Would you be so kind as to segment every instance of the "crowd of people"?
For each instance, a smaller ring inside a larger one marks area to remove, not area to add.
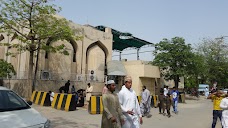
[[[127,76],[124,81],[125,83],[122,88],[118,94],[114,93],[115,89],[115,81],[111,80],[104,86],[102,94],[102,99],[104,107],[104,111],[102,117],[102,128],[110,127],[117,128],[139,128],[143,121],[142,117],[151,117],[150,110],[151,102],[151,94],[148,89],[144,85],[142,88],[141,101],[139,104],[135,91],[131,88],[132,82],[131,76]],[[213,103],[213,113],[212,128],[215,128],[218,117],[221,122],[222,128],[228,128],[228,93],[225,93],[214,87],[210,91],[206,86],[204,94],[207,99],[212,99]],[[180,93],[176,88],[169,89],[167,85],[164,88],[160,90],[160,95],[159,93],[158,100],[159,114],[166,115],[171,118],[171,112],[170,114],[171,105],[173,108],[173,113],[178,114],[178,101]]]
[[[153,116],[150,114],[151,106],[151,99],[152,97],[150,91],[144,86],[142,87],[141,100],[139,104],[137,97],[137,96],[134,90],[131,88],[132,84],[132,79],[130,76],[126,76],[124,80],[124,84],[118,94],[115,91],[116,86],[114,81],[110,79],[104,87],[102,93],[102,99],[104,110],[103,109],[102,122],[101,127],[104,128],[138,128],[141,126],[139,125],[143,123],[143,117],[151,118],[149,117]],[[159,97],[159,112],[164,115],[165,115],[165,110],[167,110],[167,116],[171,118],[170,109],[171,105],[173,105],[173,112],[177,114],[177,108],[179,91],[174,88],[171,90],[168,89],[168,85],[163,89],[161,89]],[[163,110],[162,112],[160,111]]]
[[[124,79],[124,84],[121,89],[117,94],[116,91],[116,85],[114,80],[109,80],[105,85],[102,91],[102,99],[103,107],[102,122],[101,127],[104,128],[139,128],[143,121],[143,117],[149,118],[153,115],[150,114],[151,106],[151,101],[152,97],[150,92],[145,85],[142,88],[141,99],[139,103],[137,96],[135,92],[132,88],[132,80],[131,76],[126,76]],[[170,109],[173,104],[173,109],[174,113],[178,113],[177,109],[178,99],[179,92],[175,89],[169,90],[168,86],[165,86],[165,88],[160,90],[160,94],[158,97],[158,101],[159,113],[165,115],[165,109],[168,117],[171,117]],[[88,82],[86,90],[80,88],[77,92],[73,84],[70,87],[70,79],[65,84],[65,85],[59,88],[59,93],[69,93],[74,94],[75,98],[76,106],[79,107],[84,107],[84,98],[88,103],[93,91],[93,86]],[[50,91],[49,92],[51,103],[54,97],[54,92]]]
[[[114,81],[110,80],[108,81],[106,86],[108,90],[102,95],[102,99],[104,110],[103,110],[101,127],[104,128],[108,128],[106,127],[113,128],[139,128],[141,123],[143,123],[141,110],[138,101],[135,91],[131,88],[132,84],[132,79],[130,76],[126,76],[124,82],[125,83],[122,87],[118,94],[114,93],[116,86]]]
[[[150,114],[151,106],[151,97],[152,99],[151,93],[146,86],[142,87],[141,99],[140,103],[135,92],[132,88],[132,79],[130,76],[126,76],[124,80],[124,84],[121,89],[118,93],[115,92],[116,86],[114,80],[109,80],[105,85],[102,91],[102,99],[103,107],[102,122],[101,127],[104,128],[139,128],[143,121],[143,117],[149,118],[153,115]],[[210,90],[206,87],[204,94],[207,99],[212,99],[213,103],[213,111],[212,128],[215,128],[218,117],[221,122],[222,128],[228,128],[228,93],[225,93],[214,87]],[[159,113],[170,118],[171,116],[170,110],[173,105],[173,113],[178,114],[178,101],[180,93],[175,87],[171,89],[167,86],[166,86],[160,90],[160,94],[158,96],[158,101]],[[59,93],[69,93],[74,94],[75,98],[76,106],[79,107],[84,107],[84,100],[86,96],[86,102],[89,102],[91,95],[93,91],[93,86],[88,82],[86,90],[82,89],[76,90],[73,84],[69,90],[70,84],[70,79],[64,84],[66,85],[59,88]],[[49,90],[50,100],[52,102],[54,98],[55,93]]]
[[[88,86],[86,90],[82,89],[80,89],[76,91],[76,89],[74,85],[71,85],[71,89],[70,86],[70,80],[68,80],[65,84],[65,85],[60,87],[59,89],[59,93],[72,94],[76,97],[74,97],[76,103],[76,107],[83,107],[84,105],[85,100],[84,98],[86,94],[88,96],[86,97],[91,96],[91,93],[93,89],[92,85],[91,87],[89,82],[87,85],[88,85]],[[53,91],[49,91],[50,101],[51,102],[53,101],[54,97],[54,93]],[[87,98],[86,100],[88,100]]]
[[[179,92],[175,87],[171,90],[169,90],[168,86],[165,86],[163,90],[162,88],[158,97],[159,104],[158,102],[159,112],[159,114],[163,114],[165,116],[166,114],[170,119],[171,115],[170,110],[171,106],[173,106],[173,111],[176,115],[178,112],[177,108],[178,102]],[[167,114],[165,112],[166,109]]]

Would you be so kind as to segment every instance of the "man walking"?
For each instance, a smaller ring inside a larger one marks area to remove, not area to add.
[[[207,98],[209,94],[209,90],[207,86],[204,91],[206,99]]]
[[[177,108],[178,102],[179,91],[174,87],[172,93],[171,92],[173,99],[173,110],[176,115],[178,112]]]
[[[149,118],[153,115],[150,114],[151,104],[150,106],[151,102],[151,99],[150,92],[147,88],[146,90],[146,86],[143,86],[143,90],[141,96],[142,99],[141,100],[140,107],[142,116],[144,117],[145,115],[148,119]]]
[[[113,80],[109,80],[107,83],[107,85],[108,91],[102,95],[102,100],[104,109],[102,117],[102,121],[101,128],[121,128],[121,126],[124,122],[124,119],[122,111],[120,106],[119,101],[117,94],[114,93],[116,86],[115,87],[115,82]]]
[[[219,118],[221,122],[222,112],[222,108],[220,106],[221,100],[224,98],[223,93],[218,90],[217,91],[211,94],[206,98],[208,99],[212,99],[213,101],[213,115],[212,128],[215,128],[218,117]]]
[[[135,91],[131,88],[132,84],[132,78],[130,76],[126,76],[124,81],[125,83],[125,85],[123,85],[121,90],[118,95],[119,97],[120,105],[124,115],[125,121],[124,126],[123,124],[122,128],[140,128],[140,124],[144,123],[143,122],[142,118],[142,114],[141,114],[139,105]]]

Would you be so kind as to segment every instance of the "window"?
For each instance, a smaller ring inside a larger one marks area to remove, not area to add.
[[[11,111],[16,110],[27,109],[31,107],[22,99],[16,94],[12,91],[6,90],[0,90],[0,112],[7,111]]]

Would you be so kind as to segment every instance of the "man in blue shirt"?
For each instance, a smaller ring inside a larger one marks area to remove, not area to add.
[[[172,94],[173,102],[173,109],[175,114],[177,114],[178,111],[177,110],[178,99],[179,95],[179,91],[174,87],[171,93]]]

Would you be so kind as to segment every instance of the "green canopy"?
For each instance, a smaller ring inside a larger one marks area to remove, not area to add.
[[[154,44],[146,41],[133,36],[129,33],[125,33],[118,31],[114,29],[112,29],[113,39],[113,50],[117,50],[121,51],[127,48],[132,47],[139,48],[145,45]],[[97,28],[98,30],[105,31],[106,26],[105,28],[105,26],[98,26],[94,28]]]

